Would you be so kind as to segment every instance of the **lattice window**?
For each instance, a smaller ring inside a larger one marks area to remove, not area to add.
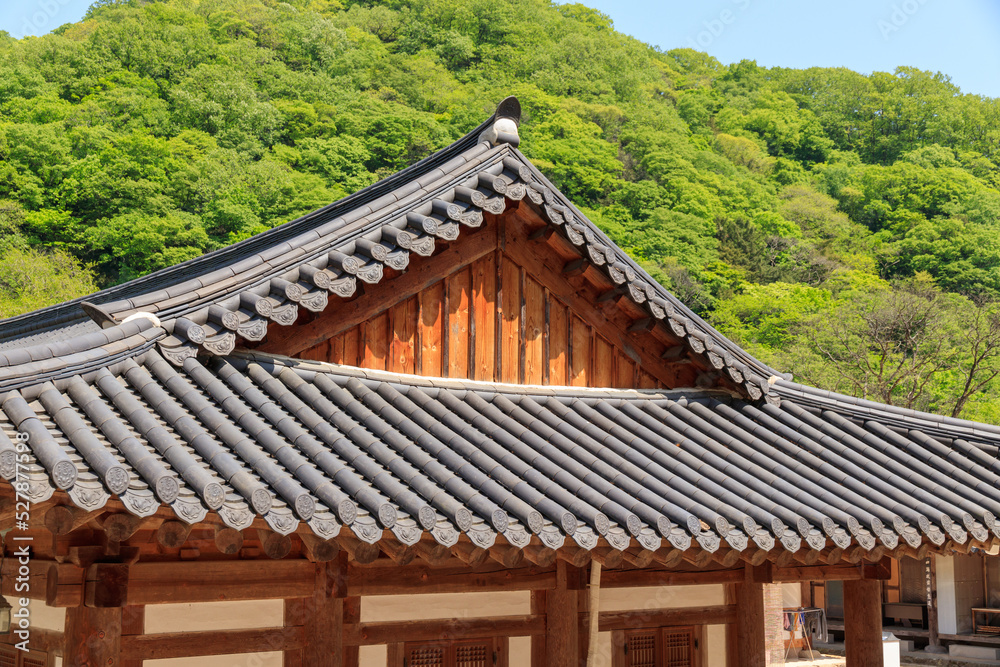
[[[693,667],[696,663],[694,647],[694,629],[689,627],[681,628],[672,627],[664,628],[637,629],[625,632],[624,641],[613,664],[629,667]]]
[[[445,667],[445,647],[441,646],[421,646],[409,649],[408,654],[407,667]]]
[[[35,651],[26,652],[21,651],[10,645],[4,644],[0,644],[0,667],[45,667],[47,663],[46,654]]]
[[[493,667],[498,664],[499,642],[497,638],[484,638],[486,639],[456,642],[409,643],[405,645],[403,667]]]
[[[493,663],[493,654],[492,647],[486,644],[475,644],[455,647],[455,667],[491,667]]]
[[[658,656],[658,632],[650,632],[646,633],[632,633],[628,638],[626,647],[629,667],[659,667]]]
[[[663,638],[665,663],[665,667],[689,667],[692,663],[692,636],[690,630],[685,630],[681,632],[676,632],[665,628]]]

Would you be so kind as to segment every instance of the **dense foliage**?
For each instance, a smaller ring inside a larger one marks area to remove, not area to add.
[[[551,5],[547,0],[288,0],[105,0],[94,5],[83,20],[40,38],[0,39],[0,315],[9,315],[150,272],[278,225],[390,174],[467,132],[510,93],[523,104],[522,150],[619,243],[696,310],[763,360],[821,386],[906,405],[999,422],[1000,317],[993,303],[1000,290],[1000,101],[960,92],[945,76],[907,68],[866,76],[843,69],[764,69],[749,61],[727,66],[690,49],[661,52],[615,31],[607,17],[580,4]]]

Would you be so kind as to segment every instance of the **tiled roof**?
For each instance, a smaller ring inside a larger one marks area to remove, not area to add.
[[[413,544],[425,532],[448,547],[464,532],[476,546],[490,547],[499,539],[523,548],[534,537],[553,549],[571,541],[589,550],[603,541],[617,549],[758,549],[797,552],[835,547],[894,548],[901,543],[987,541],[1000,534],[1000,463],[981,446],[1000,441],[994,431],[949,447],[917,429],[904,431],[831,404],[818,411],[787,398],[779,405],[750,403],[719,392],[603,390],[522,386],[425,378],[253,354],[185,360],[178,369],[153,349],[85,379],[78,376],[39,385],[33,400],[11,391],[2,399],[0,474],[12,479],[15,430],[28,432],[34,454],[28,473],[30,498],[39,502],[61,489],[80,507],[94,510],[116,495],[130,512],[145,516],[168,504],[183,521],[198,522],[214,511],[229,526],[242,530],[259,515],[276,531],[287,535],[304,522],[320,537],[334,537],[344,524],[364,541],[375,542],[389,529],[404,543]]]

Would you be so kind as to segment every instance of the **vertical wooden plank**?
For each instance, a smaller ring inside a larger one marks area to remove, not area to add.
[[[845,641],[846,662],[854,667],[883,667],[883,650],[881,636],[882,627],[881,582],[877,580],[851,580],[843,582],[844,597]]]
[[[81,606],[66,608],[64,638],[65,636],[64,655],[71,658],[74,665],[120,665],[122,621],[122,608],[95,608]]]
[[[524,327],[524,382],[528,384],[543,384],[545,363],[543,334],[544,330],[545,302],[543,288],[539,283],[530,277],[526,277],[524,284],[524,294],[525,314]]]
[[[343,355],[341,363],[351,366],[358,366],[361,360],[360,349],[360,325],[352,328],[343,334]]]
[[[726,667],[739,667],[739,644],[738,629],[736,623],[727,623],[725,629]],[[730,605],[736,604],[736,584],[724,584],[724,600],[725,604]]]
[[[405,657],[405,645],[402,643],[393,643],[387,645],[387,667],[404,667],[406,662]]]
[[[144,634],[145,622],[144,623],[145,607],[141,605],[129,605],[124,608],[122,612],[122,636],[140,636]],[[141,667],[143,661],[139,660],[121,660],[121,667]]]
[[[612,387],[615,377],[615,351],[612,345],[602,336],[595,334],[594,339],[594,356],[593,379],[591,386],[596,387]]]
[[[490,253],[472,264],[472,287],[473,291],[472,308],[475,330],[475,338],[474,361],[475,371],[474,380],[495,381],[495,374],[497,293],[496,280],[496,256]]]
[[[468,367],[469,353],[469,343],[470,308],[472,287],[471,282],[471,270],[466,267],[454,273],[447,278],[448,286],[448,377],[459,378],[470,378],[470,371]]]
[[[626,639],[624,630],[615,630],[611,632],[611,667],[629,667],[627,658],[624,647]],[[727,662],[727,667],[734,667],[729,663]]]
[[[570,386],[591,386],[592,382],[591,362],[592,358],[592,343],[593,337],[589,327],[578,317],[571,315],[571,321],[570,342],[571,346],[570,355]]]
[[[388,354],[388,311],[379,314],[370,319],[362,325],[363,329],[364,343],[363,353],[364,357],[363,367],[378,370],[386,370],[386,365]]]
[[[635,373],[636,371],[634,362],[619,350],[616,353],[616,358],[615,387],[620,388],[635,388],[636,384],[635,379]]]
[[[439,377],[443,375],[442,362],[444,281],[440,281],[419,293],[419,306],[420,310],[418,327],[421,365],[419,371],[420,375]]]
[[[764,584],[746,582],[735,585],[736,625],[738,660],[735,664],[741,667],[763,667],[767,664],[766,655],[764,603]],[[882,627],[879,622],[876,627]]]
[[[497,660],[494,667],[510,667],[509,662],[509,637],[506,636],[496,637],[497,649]]]
[[[328,360],[333,363],[342,364],[344,363],[344,342],[345,334],[341,334],[331,338],[329,341],[329,355]]]
[[[500,287],[501,327],[500,336],[501,352],[500,382],[516,383],[520,381],[521,324],[520,315],[521,310],[520,267],[504,256],[501,262],[501,283]]]
[[[290,598],[284,600],[284,627],[300,627],[305,625],[305,619],[310,600],[307,598]],[[283,651],[283,667],[305,667],[303,660],[303,649],[298,649]]]
[[[361,618],[361,596],[352,596],[344,599],[344,609],[343,616],[345,626],[359,623]],[[359,667],[359,646],[344,646],[344,663],[343,667]]]
[[[640,369],[639,372],[639,388],[644,389],[656,389],[658,385],[658,382],[656,378],[650,374]]]
[[[412,297],[391,307],[389,311],[391,338],[389,357],[387,369],[393,372],[408,373],[415,373],[415,345],[417,321],[417,307],[416,297]]]
[[[564,386],[569,383],[568,365],[568,351],[569,329],[568,312],[566,306],[550,296],[548,300],[549,315],[548,328],[548,350],[549,384]]]

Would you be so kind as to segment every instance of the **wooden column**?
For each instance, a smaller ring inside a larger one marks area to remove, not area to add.
[[[545,639],[547,667],[579,667],[580,661],[578,597],[580,587],[579,572],[560,559],[557,563],[557,575],[556,588],[547,592],[546,599],[546,635]]]
[[[735,667],[764,667],[767,663],[765,636],[764,593],[764,584],[754,582],[748,581],[734,585],[734,594],[737,611],[736,625],[737,657]]]
[[[939,636],[939,619],[937,599],[936,556],[930,553],[924,560],[925,585],[928,625],[928,646],[924,648],[926,652],[944,654],[948,650],[942,646]]]
[[[727,667],[738,667],[739,663],[739,643],[737,627],[736,623],[727,623],[725,626],[725,635],[726,661]],[[735,605],[737,601],[736,592],[736,584],[725,584],[724,593],[725,594],[724,601],[726,605]]]
[[[843,582],[844,597],[845,637],[846,661],[853,667],[883,667],[883,651],[881,638],[882,624],[881,584],[879,580],[864,579]]]
[[[80,606],[66,608],[65,633],[64,666],[69,667],[84,667],[99,666],[120,667],[120,662],[122,623],[122,608],[97,608]]]

